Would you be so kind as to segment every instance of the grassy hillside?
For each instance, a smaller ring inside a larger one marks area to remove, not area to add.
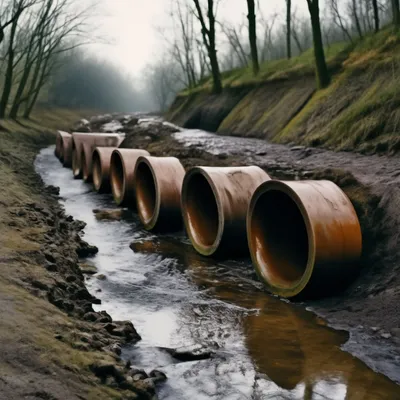
[[[389,27],[376,34],[372,34],[352,45],[336,44],[327,49],[328,64],[332,74],[332,84],[322,91],[315,91],[312,49],[291,60],[280,60],[264,63],[261,67],[261,74],[255,79],[248,68],[230,71],[223,73],[224,93],[218,97],[210,94],[211,83],[209,79],[193,90],[180,93],[167,115],[169,119],[184,126],[207,129],[204,126],[215,126],[213,130],[226,134],[267,138],[272,141],[283,143],[294,142],[308,145],[323,146],[339,150],[355,150],[363,152],[397,152],[400,148],[400,34]],[[241,96],[237,96],[227,111],[225,99],[230,97],[232,90],[236,93],[241,89]],[[216,107],[225,110],[213,124],[205,119],[214,117],[212,111]]]

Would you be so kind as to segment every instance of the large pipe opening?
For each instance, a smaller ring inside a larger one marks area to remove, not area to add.
[[[112,185],[112,190],[115,201],[119,204],[123,201],[124,195],[124,170],[122,160],[118,153],[114,152],[112,155],[111,164],[111,169],[110,174]]]
[[[61,143],[60,143],[58,152],[60,161],[63,162],[64,160],[64,141],[62,140],[61,139]]]
[[[80,169],[79,160],[78,151],[75,145],[73,143],[72,156],[72,168],[74,177],[78,177],[80,174]]]
[[[83,146],[82,147],[80,161],[81,159],[81,166],[82,176],[85,181],[88,179],[89,175],[89,170],[88,161],[86,155],[86,153]]]
[[[151,220],[155,212],[156,202],[156,186],[152,171],[148,165],[144,162],[140,162],[136,170],[136,190],[137,204],[138,210],[144,221],[147,222]]]
[[[206,178],[201,174],[194,174],[187,183],[185,203],[185,211],[188,223],[188,228],[190,236],[192,237],[194,241],[202,246],[210,246],[214,244],[217,238],[219,225],[219,216],[217,202],[212,188]]]
[[[309,243],[306,224],[299,208],[295,201],[286,193],[276,190],[269,190],[259,196],[253,210],[250,222],[250,241],[260,272],[271,285],[283,288],[291,288],[301,279],[306,269],[309,255]]]
[[[96,190],[100,190],[102,183],[102,173],[101,162],[99,154],[97,151],[94,151],[92,158],[92,171],[93,183]]]

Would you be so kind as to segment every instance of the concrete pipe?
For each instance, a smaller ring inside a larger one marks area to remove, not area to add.
[[[146,150],[134,149],[116,149],[112,154],[110,168],[110,182],[114,200],[117,205],[123,205],[136,208],[136,201],[134,179],[135,164],[140,156],[147,156],[150,154]]]
[[[62,139],[62,144],[60,158],[64,167],[69,168],[73,167],[72,166],[72,135],[68,136],[64,136]]]
[[[83,174],[82,161],[82,154],[86,154],[85,158],[87,174],[87,180],[89,181],[91,177],[91,166],[92,162],[91,159],[92,153],[95,147],[118,147],[124,139],[124,134],[92,133],[86,133],[74,132],[72,135],[72,167],[74,178],[81,178]],[[83,145],[86,144],[86,150],[83,152]]]
[[[187,173],[184,180],[182,191],[182,206],[184,221],[188,235],[195,249],[202,255],[211,256],[241,255],[248,252],[246,236],[246,216],[249,203],[254,192],[260,184],[270,179],[267,173],[260,168],[255,166],[247,167],[193,167]]]
[[[178,159],[174,157],[159,157],[143,156],[138,158],[135,168],[135,179],[136,201],[139,217],[146,230],[167,231],[175,231],[182,228],[181,199],[181,192],[182,184],[185,174],[184,168]]]
[[[110,172],[111,158],[112,154],[116,147],[96,147],[93,152],[92,159],[92,170],[93,184],[96,191],[100,193],[107,193],[111,191],[110,178]]]
[[[63,138],[67,137],[71,137],[71,134],[67,132],[61,131],[57,131],[56,140],[55,154],[57,158],[59,158],[62,162],[63,156]]]
[[[362,246],[362,237],[358,218],[351,202],[339,187],[329,181],[296,181],[290,182],[270,181],[261,185],[254,194],[250,204],[247,219],[248,242],[253,263],[260,278],[272,293],[285,297],[295,296],[313,298],[328,295],[343,288],[357,272]]]

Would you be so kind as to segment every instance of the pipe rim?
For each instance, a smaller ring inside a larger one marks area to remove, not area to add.
[[[73,175],[76,179],[77,178],[80,176],[81,172],[81,168],[79,164],[80,164],[78,158],[78,151],[75,145],[72,150],[72,169]]]
[[[102,173],[103,175],[101,155],[99,151],[98,151],[96,147],[93,152],[92,159],[92,173],[93,185],[96,191],[100,190],[102,186]]]
[[[82,146],[81,153],[81,166],[82,178],[85,182],[89,179],[90,175],[89,172],[89,168],[87,160],[86,153],[84,146]]]
[[[126,173],[125,166],[122,155],[118,150],[113,150],[110,161],[110,177],[111,189],[114,201],[119,206],[124,202],[126,194],[125,191],[125,185]],[[115,173],[116,166],[112,159],[118,157],[118,162],[120,163],[122,172],[122,177],[121,188],[117,190],[116,186],[114,181],[116,172]]]
[[[315,243],[315,232],[310,220],[308,213],[301,199],[293,189],[283,181],[271,180],[261,184],[255,192],[252,198],[248,209],[246,225],[248,244],[253,265],[259,278],[265,285],[270,292],[279,296],[286,297],[292,297],[301,293],[308,283],[312,275],[314,269],[316,252]],[[257,260],[256,253],[253,243],[252,236],[252,216],[255,208],[260,197],[266,193],[274,190],[286,194],[294,203],[300,212],[306,228],[308,243],[308,251],[307,262],[302,275],[291,287],[284,287],[271,283],[265,275],[263,269],[264,267],[260,266]]]
[[[161,203],[159,186],[156,175],[149,159],[145,156],[140,156],[137,160],[134,171],[134,181],[136,201],[136,206],[139,218],[146,230],[153,230],[159,218],[160,206]],[[141,192],[137,190],[138,183],[137,176],[137,171],[141,164],[145,164],[148,168],[151,173],[155,190],[155,200],[154,209],[152,214],[150,218],[146,219],[142,214],[142,207],[139,203],[139,199],[141,196]]]
[[[201,254],[205,256],[210,256],[217,252],[222,239],[224,228],[225,220],[219,195],[216,187],[208,173],[201,167],[196,166],[189,169],[185,175],[182,187],[181,202],[181,206],[185,228],[193,247]],[[190,179],[199,174],[204,178],[205,178],[210,187],[214,197],[217,208],[218,216],[218,227],[214,242],[210,245],[205,245],[196,241],[192,233],[191,226],[189,222],[187,208],[186,210],[187,198],[187,189]]]

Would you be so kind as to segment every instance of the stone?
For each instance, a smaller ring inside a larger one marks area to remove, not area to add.
[[[106,209],[102,210],[98,209],[94,209],[93,212],[95,215],[96,219],[101,220],[121,220],[123,212],[123,209]]]
[[[385,339],[387,339],[391,338],[392,335],[389,333],[385,332],[381,334],[381,337]]]
[[[152,379],[154,383],[158,383],[163,382],[167,380],[167,378],[166,374],[161,371],[157,370],[154,370],[150,372],[149,377],[152,378]]]
[[[83,319],[86,321],[94,322],[97,321],[98,315],[97,317],[97,313],[93,312],[89,312],[85,314],[84,313]]]
[[[96,275],[96,279],[103,281],[107,279],[106,275],[102,274],[98,274],[100,275]]]
[[[83,258],[92,256],[98,253],[98,248],[95,246],[89,245],[88,243],[81,239],[79,243],[79,247],[76,249],[76,253],[77,253],[79,257]]]
[[[48,251],[45,251],[43,254],[47,261],[49,261],[51,263],[55,263],[56,260],[53,254]]]
[[[93,275],[97,273],[98,271],[96,267],[95,266],[91,264],[84,263],[82,264],[78,264],[81,272],[84,274],[89,275]]]

